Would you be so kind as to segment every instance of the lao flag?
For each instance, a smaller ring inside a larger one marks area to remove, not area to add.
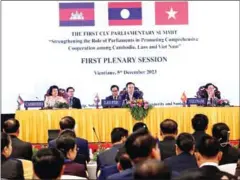
[[[187,25],[188,23],[188,2],[186,1],[184,2],[155,2],[155,17],[156,25]]]
[[[60,26],[93,26],[95,25],[94,14],[94,3],[80,3],[76,2],[78,3],[59,3],[59,8],[60,22]]]
[[[128,25],[142,25],[142,6],[141,2],[109,2],[108,5],[109,24],[109,26]]]

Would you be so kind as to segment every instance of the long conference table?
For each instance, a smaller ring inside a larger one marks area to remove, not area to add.
[[[68,109],[62,110],[24,110],[16,111],[15,118],[20,121],[20,139],[33,143],[47,143],[48,137],[48,129],[59,129],[59,122],[62,117],[67,116],[72,116],[76,121],[75,131],[77,136],[87,139],[90,142],[98,142],[98,141],[93,131],[93,127],[95,128],[101,142],[111,142],[110,132],[115,127],[123,127],[129,130],[131,134],[133,125],[138,121],[134,120],[131,115],[129,109],[85,109],[79,110],[75,109],[67,110]],[[212,125],[218,122],[225,122],[230,128],[230,140],[236,140],[240,139],[240,107],[164,107],[162,108],[153,108],[142,122],[146,123],[152,134],[156,137],[160,135],[160,124],[164,119],[169,118],[177,121],[179,128],[179,132],[187,132],[192,133],[193,131],[191,124],[192,117],[197,113],[202,113],[208,116],[209,120],[209,124],[207,132],[211,134]]]

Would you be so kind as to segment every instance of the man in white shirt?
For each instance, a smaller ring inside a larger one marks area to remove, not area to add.
[[[195,155],[199,169],[194,169],[183,172],[180,176],[184,177],[186,179],[195,172],[199,174],[201,174],[201,179],[207,179],[211,180],[216,179],[222,179],[224,176],[224,179],[232,179],[236,178],[232,175],[226,172],[219,170],[218,165],[222,157],[222,153],[220,150],[220,145],[217,139],[214,138],[208,135],[204,135],[201,140],[198,148],[198,152],[195,153]]]

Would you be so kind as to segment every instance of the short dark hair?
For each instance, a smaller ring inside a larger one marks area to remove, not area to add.
[[[18,130],[20,126],[20,124],[18,120],[13,118],[9,119],[8,120],[4,122],[3,128],[6,133],[16,133]]]
[[[157,141],[156,140],[146,129],[143,128],[136,131],[129,136],[126,141],[125,144],[126,151],[129,156],[132,160],[137,159],[135,158],[147,157],[149,156],[153,148],[157,147],[156,146]]]
[[[54,179],[58,178],[61,174],[62,169],[64,164],[64,158],[61,152],[55,148],[44,148],[37,151],[37,152],[33,157],[33,166],[35,174],[41,179]]]
[[[136,123],[133,127],[132,131],[134,132],[142,128],[146,128],[144,129],[148,130],[148,128],[146,124],[142,122],[137,122],[139,123]]]
[[[201,138],[200,143],[198,148],[198,152],[203,156],[211,158],[209,157],[215,157],[218,153],[220,150],[220,145],[217,139],[208,135],[205,135]]]
[[[228,124],[222,123],[217,123],[213,125],[212,130],[212,136],[216,138],[220,143],[224,143],[229,141],[229,132],[230,130],[228,126],[226,125]]]
[[[47,95],[51,95],[50,96],[52,95],[52,91],[53,89],[57,89],[59,92],[59,87],[55,85],[54,85],[50,86],[50,87],[48,91]]]
[[[182,133],[180,134],[179,134],[176,140],[176,143],[180,150],[184,152],[191,152],[189,151],[193,150],[194,144],[195,146],[195,141],[193,136],[191,134],[187,133]]]
[[[71,129],[66,129],[62,131],[61,131],[59,135],[59,138],[61,136],[65,136],[69,137],[76,138],[76,136],[75,132]]]
[[[125,137],[126,137],[126,130],[124,128],[118,127],[116,128],[114,128],[111,133],[111,142],[114,143],[121,141],[122,138]]]
[[[158,180],[162,179],[166,180],[167,179],[171,179],[171,171],[169,167],[162,162],[159,161],[154,159],[148,159],[150,160],[143,161],[143,162],[136,165],[136,168],[134,172],[134,179],[142,179],[146,180],[147,179],[154,180]]]
[[[74,129],[75,125],[75,119],[73,117],[69,116],[67,116],[63,117],[60,121],[59,126],[60,124],[60,128],[61,130],[68,129]]]
[[[131,84],[135,86],[135,85],[133,82],[129,82],[126,84],[126,88],[129,86],[127,85],[131,85]]]
[[[119,89],[120,88],[116,85],[112,85],[110,89],[112,91],[113,88],[117,88],[118,91]]]
[[[56,146],[58,150],[62,152],[65,157],[66,157],[68,152],[70,151],[68,150],[73,150],[76,144],[75,140],[76,139],[70,136],[59,136],[56,141]]]
[[[119,162],[123,170],[127,169],[132,167],[132,164],[130,159],[126,151],[125,147],[120,147],[118,151],[115,158],[116,163],[117,163]]]
[[[196,114],[192,119],[192,126],[195,131],[203,131],[207,128],[209,120],[207,116],[203,114]]]
[[[67,93],[70,89],[73,89],[74,92],[76,90],[72,87],[68,87],[66,90]]]
[[[1,132],[1,152],[3,152],[4,148],[9,146],[11,141],[10,137],[7,133],[3,132]]]
[[[169,119],[165,119],[164,121],[160,123],[160,128],[162,133],[165,134],[176,134],[178,129],[178,126],[177,122],[173,121],[175,120]]]

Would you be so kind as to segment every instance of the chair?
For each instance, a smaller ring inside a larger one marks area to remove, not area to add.
[[[76,179],[87,180],[87,178],[75,176],[69,175],[63,175],[62,174],[61,179]]]
[[[22,162],[24,174],[24,179],[33,179],[33,174],[34,176],[33,170],[33,166],[32,161],[27,160],[23,159],[17,159],[20,160]]]
[[[51,129],[49,130],[48,131],[48,142],[57,138],[60,132],[60,130],[58,129]]]

